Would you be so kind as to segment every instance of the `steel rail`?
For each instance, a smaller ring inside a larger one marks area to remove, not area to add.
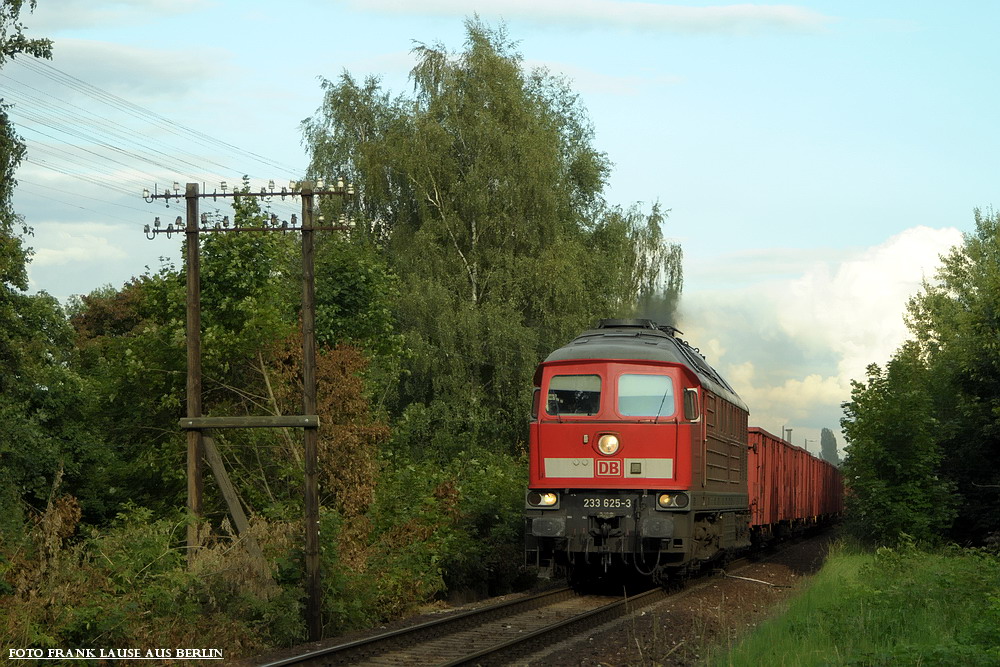
[[[525,635],[467,655],[453,661],[443,663],[438,667],[457,667],[461,665],[482,665],[505,664],[515,657],[523,657],[549,646],[556,641],[573,636],[613,620],[629,615],[637,609],[661,601],[671,594],[659,587],[634,596],[622,599],[549,625]]]
[[[577,596],[573,589],[566,587],[477,609],[456,613],[409,627],[265,663],[258,663],[256,667],[284,667],[292,665],[342,665],[370,661],[385,653],[401,650],[491,621],[551,605]],[[482,665],[505,664],[518,657],[525,657],[543,650],[555,643],[630,614],[639,609],[661,601],[679,592],[655,588],[636,595],[620,599],[529,632],[522,636],[507,640],[451,660],[443,660],[439,667],[456,667],[460,665]],[[749,563],[747,558],[737,558],[726,563],[731,570],[739,571]],[[684,594],[709,583],[710,577],[679,593]]]
[[[299,655],[261,664],[256,667],[283,667],[291,665],[316,665],[347,664],[417,644],[423,640],[482,623],[556,603],[577,595],[570,587],[540,593],[529,597],[511,600],[490,606],[449,615],[410,627],[313,651]]]

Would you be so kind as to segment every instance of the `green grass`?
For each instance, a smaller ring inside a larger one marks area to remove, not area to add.
[[[713,658],[711,664],[738,666],[823,666],[864,665],[977,666],[1000,665],[1000,558],[980,551],[953,549],[928,553],[912,547],[879,550],[873,553],[840,544],[832,550],[824,567],[790,603],[782,615],[762,625],[727,654]]]

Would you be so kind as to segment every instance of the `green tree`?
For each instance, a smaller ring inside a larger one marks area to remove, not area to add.
[[[18,233],[27,234],[29,230],[23,224],[23,219],[14,212],[12,204],[13,193],[17,182],[13,176],[25,153],[24,144],[17,135],[6,112],[8,107],[0,97],[0,289],[3,293],[0,297],[0,306],[9,316],[11,307],[9,293],[13,290],[24,290],[28,287],[25,267],[27,252]],[[32,39],[24,35],[20,15],[25,4],[23,0],[5,0],[0,10],[0,68],[7,60],[22,54],[43,58],[51,57],[51,41],[46,39]],[[35,1],[28,3],[29,11],[35,7]]]
[[[164,514],[185,503],[185,439],[176,421],[185,414],[186,371],[185,338],[186,272],[165,264],[159,271],[142,274],[118,290],[105,287],[79,299],[71,320],[76,329],[81,372],[95,385],[96,402],[91,420],[103,422],[103,447],[112,462],[105,470],[104,517],[111,518],[127,500]],[[202,236],[201,247],[202,362],[203,410],[208,415],[236,415],[274,413],[276,400],[267,382],[276,373],[268,350],[295,330],[298,298],[292,261],[299,251],[293,236],[276,233],[221,233]],[[294,455],[270,434],[238,432],[216,434],[246,498],[257,507],[277,499],[267,491],[269,482],[279,489],[296,471]],[[242,227],[260,227],[266,215],[255,198],[235,198],[235,222]],[[218,510],[213,483],[208,483],[209,507]]]
[[[17,523],[22,501],[37,502],[46,496],[60,467],[64,467],[71,475],[78,472],[78,455],[86,451],[89,439],[75,429],[73,419],[88,396],[69,367],[72,338],[61,309],[55,299],[45,294],[29,295],[26,268],[30,253],[23,240],[31,231],[13,207],[12,200],[16,185],[15,172],[25,154],[25,146],[15,131],[6,112],[8,107],[0,98],[0,465],[0,515],[5,529]],[[51,54],[51,41],[26,37],[21,19],[22,9],[34,9],[35,3],[12,0],[0,7],[0,68],[9,59],[22,55],[48,58]]]
[[[966,235],[963,243],[942,256],[941,269],[908,304],[908,325],[914,339],[904,344],[885,374],[872,376],[866,385],[857,385],[844,425],[850,442],[845,469],[857,497],[871,495],[877,504],[877,485],[911,489],[913,506],[931,511],[915,532],[901,526],[899,530],[922,535],[931,527],[947,532],[948,538],[964,543],[981,543],[1000,534],[1000,516],[996,511],[1000,476],[994,463],[1000,454],[1000,214],[975,210],[975,232]],[[900,456],[899,438],[909,438],[920,465],[905,465],[909,460]],[[934,509],[924,507],[917,496],[924,492],[940,494]],[[872,408],[881,400],[886,409],[880,414]],[[955,522],[944,520],[954,514]]]
[[[975,233],[966,234],[963,242],[942,257],[942,265],[937,274],[909,304],[909,326],[929,367],[929,382],[934,398],[934,408],[941,425],[939,437],[943,454],[942,473],[955,483],[962,502],[952,537],[961,541],[980,541],[991,534],[1000,534],[1000,515],[996,512],[1000,474],[995,464],[1000,454],[1000,213],[975,210]]]
[[[854,532],[879,543],[896,543],[907,535],[921,541],[936,543],[948,529],[955,515],[955,504],[952,498],[953,485],[940,477],[941,450],[938,439],[940,424],[934,413],[931,376],[916,344],[911,341],[903,346],[883,369],[873,364],[869,366],[866,382],[853,382],[851,401],[844,404],[845,416],[841,423],[847,440],[847,457],[843,469],[848,488],[847,507]]]
[[[357,209],[363,234],[381,247],[401,285],[395,311],[407,350],[392,411],[400,417],[396,443],[420,443],[420,454],[447,459],[474,443],[512,447],[524,438],[523,421],[530,398],[530,376],[542,355],[600,317],[634,314],[640,296],[674,303],[680,286],[680,249],[663,241],[664,212],[656,205],[649,214],[607,205],[602,195],[609,168],[608,158],[593,147],[593,130],[578,99],[565,80],[540,70],[525,74],[519,55],[503,28],[493,29],[470,19],[465,50],[455,55],[441,45],[417,45],[413,97],[389,95],[373,77],[360,84],[345,72],[336,82],[324,81],[324,104],[302,127],[312,155],[310,174],[330,179],[345,171],[358,185]]]
[[[84,420],[100,432],[100,448],[107,463],[90,474],[96,486],[104,490],[97,495],[99,502],[92,505],[81,498],[86,521],[99,524],[114,517],[126,501],[154,509],[161,515],[184,502],[184,444],[176,425],[183,412],[185,381],[184,331],[184,280],[172,266],[165,266],[155,273],[147,272],[117,290],[109,286],[97,289],[72,303],[70,321],[75,330],[77,355],[74,367],[90,388],[91,403]],[[70,493],[79,493],[79,489],[69,487]]]
[[[22,0],[5,0],[0,10],[0,66],[6,61],[20,54],[25,54],[40,58],[51,58],[52,41],[44,38],[29,38],[24,33],[24,27],[21,21],[21,15],[26,3]],[[27,4],[28,12],[32,11],[36,6],[36,0],[30,0]]]
[[[357,195],[344,212],[360,221],[344,251],[383,271],[372,252],[379,253],[395,287],[392,310],[403,353],[375,358],[369,377],[377,381],[379,402],[392,418],[391,443],[380,454],[384,465],[371,514],[375,531],[361,534],[384,541],[398,531],[399,495],[414,495],[410,474],[432,486],[418,507],[428,523],[394,551],[430,556],[446,586],[487,586],[497,593],[519,576],[511,561],[518,548],[525,463],[522,455],[534,368],[545,354],[600,318],[632,316],[640,307],[669,322],[681,288],[680,248],[664,240],[665,209],[611,206],[602,197],[610,166],[607,157],[593,147],[593,130],[582,105],[566,80],[540,69],[529,73],[504,29],[469,20],[464,50],[455,54],[439,44],[417,46],[412,95],[392,95],[373,77],[360,82],[347,73],[323,82],[324,104],[302,126],[311,153],[310,176],[331,181],[342,176],[354,183]],[[385,502],[391,510],[390,526],[376,518]],[[427,573],[404,570],[399,573],[426,582]]]

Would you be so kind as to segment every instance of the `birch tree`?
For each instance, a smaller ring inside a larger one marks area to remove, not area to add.
[[[451,423],[452,416],[463,421],[456,443],[487,439],[518,440],[530,392],[530,375],[543,354],[600,318],[635,314],[640,298],[671,293],[674,304],[681,285],[679,247],[665,241],[662,229],[666,215],[658,206],[649,211],[609,205],[602,196],[611,165],[606,155],[594,147],[594,132],[583,106],[567,80],[543,70],[525,71],[520,54],[504,30],[469,19],[464,50],[455,54],[441,44],[418,44],[413,50],[417,62],[411,74],[413,95],[392,95],[373,76],[360,83],[345,71],[337,81],[323,81],[324,101],[316,115],[303,123],[306,144],[311,148],[311,176],[329,179],[344,174],[356,184],[362,233],[380,245],[401,283],[395,312],[411,354],[400,383],[396,411],[411,410],[412,423]],[[447,438],[440,428],[428,428],[438,438]]]

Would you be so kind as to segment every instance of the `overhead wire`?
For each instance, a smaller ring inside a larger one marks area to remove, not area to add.
[[[53,187],[21,178],[18,178],[18,186],[29,186],[29,188],[37,188],[45,191],[47,194],[51,192],[58,192],[75,197],[92,200],[116,207],[123,208],[139,212],[144,214],[148,212],[147,210],[138,208],[138,207],[89,196],[66,190]],[[68,203],[60,200],[53,200],[63,203]],[[134,222],[130,219],[129,222]]]
[[[77,153],[64,153],[65,161],[76,163],[80,153],[87,153],[99,159],[99,164],[87,164],[87,168],[110,176],[121,177],[120,171],[101,167],[107,163],[114,163],[128,170],[146,175],[150,180],[156,180],[153,171],[157,169],[171,173],[178,177],[200,179],[208,167],[217,167],[223,170],[228,170],[227,166],[210,158],[180,151],[163,144],[167,150],[160,150],[150,147],[141,147],[137,139],[102,129],[78,116],[64,119],[22,108],[15,115],[18,128],[28,139],[41,137],[38,142],[29,142],[29,150],[46,145],[46,139],[63,149],[70,148]],[[135,192],[141,191],[141,185]]]
[[[145,177],[155,184],[157,170],[171,173],[173,179],[198,182],[218,173],[237,173],[260,179],[246,163],[253,163],[290,174],[299,173],[296,168],[192,129],[69,74],[44,61],[29,57],[21,57],[8,62],[0,77],[9,83],[4,88],[5,102],[14,104],[6,110],[28,145],[27,163],[91,184],[133,196],[142,191]],[[56,93],[49,93],[23,80],[25,74],[43,77],[56,84]],[[154,128],[168,135],[216,154],[211,156],[191,152],[159,135]],[[94,107],[88,108],[68,100],[75,94],[83,95]],[[140,122],[138,126],[130,126],[120,114]],[[243,168],[235,168],[228,164],[232,159],[242,163]],[[15,66],[19,64],[21,76],[12,76]],[[270,208],[285,209],[276,200]]]
[[[119,153],[123,157],[131,157],[135,158],[135,155],[130,155],[114,146],[106,144],[95,144],[95,147],[102,147],[109,150],[110,154],[102,153],[83,146],[71,146],[76,150],[93,156],[108,163],[118,165],[127,169],[134,169],[134,164],[118,159]],[[31,127],[31,131],[38,135],[54,140],[58,143],[60,141],[58,137],[52,134]],[[114,175],[114,170],[108,170],[102,167],[100,162],[95,163],[91,160],[91,170],[95,169],[107,175]],[[54,149],[48,149],[42,144],[35,144],[34,148],[38,150],[54,152]],[[57,154],[59,154],[65,157],[67,162],[74,162],[70,158],[70,153],[62,152]]]
[[[224,174],[237,175],[222,192],[243,186],[245,177],[252,191],[259,194],[278,175],[298,179],[301,169],[193,129],[71,75],[46,62],[22,55],[5,63],[0,73],[0,103],[27,147],[24,161],[26,178],[18,178],[18,194],[22,196],[86,212],[86,217],[73,214],[85,222],[125,223],[134,228],[138,221],[123,210],[153,217],[147,204],[136,201],[145,188],[164,193],[163,179],[177,187],[177,182],[200,183],[203,195],[201,209],[210,221],[234,215],[233,198],[211,199]],[[301,199],[282,196],[282,185],[276,185],[271,197],[256,199],[262,215],[274,214],[285,221],[301,211]],[[181,184],[178,197],[151,203],[184,210],[184,190]],[[136,200],[135,207],[120,202]]]
[[[200,131],[189,128],[168,118],[71,75],[42,60],[31,58],[15,60],[31,71],[48,79],[144,122],[157,126],[177,136],[188,138],[203,147],[213,147],[287,173],[296,173],[295,168],[254,152],[244,149]]]
[[[63,200],[52,196],[51,193],[54,189],[43,185],[20,179],[18,180],[19,188],[24,185],[29,186],[29,190],[33,188],[41,188],[44,192],[44,197],[46,201],[56,202],[70,207],[92,213],[103,219],[110,218],[129,223],[130,225],[135,223],[135,219],[128,219],[112,214],[106,212],[83,206],[77,203]],[[83,198],[134,210],[146,213],[140,209],[119,204],[62,190],[54,190],[56,191],[68,194],[74,198]],[[42,193],[34,196],[43,197]]]
[[[21,111],[21,115],[28,119],[35,120],[53,129],[59,129],[79,137],[78,125],[82,125],[80,116],[68,114],[61,118],[62,109],[52,101],[56,101],[93,119],[87,125],[95,136],[115,137],[126,141],[140,139],[146,144],[152,143],[162,146],[176,153],[176,148],[158,140],[157,138],[139,133],[135,130],[111,118],[97,114],[81,106],[53,97],[49,99],[15,89],[15,99],[23,103],[30,103],[42,110],[38,114]],[[0,77],[9,80],[17,86],[32,90],[44,96],[46,92],[0,72]],[[154,151],[168,158],[172,155],[164,151]]]
[[[134,167],[130,168],[137,175],[131,175],[110,169],[100,156],[93,157],[89,154],[76,154],[77,148],[73,147],[60,148],[53,145],[35,143],[28,157],[29,161],[38,156],[54,158],[57,162],[67,164],[82,170],[89,174],[101,174],[115,180],[117,185],[130,188],[129,192],[133,196],[142,189],[152,176],[150,173],[145,181],[137,177],[139,173]]]
[[[27,163],[33,164],[42,168],[50,170],[103,188],[113,190],[129,196],[134,196],[134,191],[121,186],[96,177],[84,174],[76,173],[60,165],[36,157],[28,156],[23,160]]]

